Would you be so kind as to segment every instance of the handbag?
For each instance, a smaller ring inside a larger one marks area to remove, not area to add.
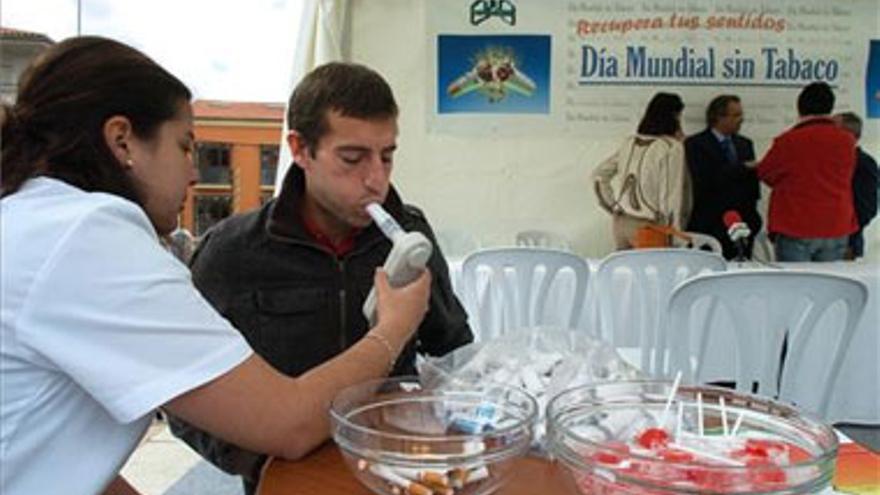
[[[633,245],[635,249],[657,248],[672,247],[672,237],[679,237],[687,242],[691,242],[692,238],[683,232],[672,227],[652,223],[639,228],[635,230],[633,241]]]

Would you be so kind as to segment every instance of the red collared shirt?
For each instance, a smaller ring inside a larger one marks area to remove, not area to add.
[[[301,218],[306,231],[316,242],[325,247],[335,254],[339,258],[340,258],[351,252],[355,244],[355,238],[361,229],[353,228],[348,236],[343,239],[338,243],[335,243],[321,231],[319,226],[311,219],[303,215]]]

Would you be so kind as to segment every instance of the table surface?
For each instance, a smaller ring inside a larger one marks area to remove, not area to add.
[[[334,443],[328,442],[302,460],[294,462],[277,459],[271,460],[263,474],[261,483],[257,491],[257,495],[288,495],[292,493],[299,495],[372,495],[372,492],[359,482],[345,464],[339,450]],[[530,457],[517,460],[513,477],[496,495],[532,495],[536,493],[569,494],[578,494],[573,482],[560,465],[541,459]]]
[[[334,443],[328,442],[305,458],[295,462],[272,458],[264,471],[257,495],[342,495],[374,495],[358,481],[344,463],[339,450]],[[538,493],[579,495],[578,490],[562,466],[539,458],[527,457],[518,460],[514,470],[513,478],[494,495],[533,495]],[[870,490],[880,489],[880,456],[844,438],[839,450],[834,482],[843,492],[837,492],[828,487],[822,495],[853,492],[876,493]]]

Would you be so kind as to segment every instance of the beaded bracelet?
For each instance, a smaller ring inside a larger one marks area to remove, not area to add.
[[[394,366],[396,359],[397,354],[394,349],[390,342],[382,335],[370,332],[365,335],[364,339],[372,339],[374,340],[384,347],[388,355],[388,365],[386,370],[386,374],[390,373]]]

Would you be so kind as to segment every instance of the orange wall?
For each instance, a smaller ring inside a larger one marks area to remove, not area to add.
[[[200,120],[196,118],[194,128],[196,142],[208,142],[225,143],[231,146],[230,156],[233,181],[232,191],[232,204],[233,214],[259,207],[261,195],[260,174],[260,145],[279,145],[282,130],[281,121],[275,122],[221,121]],[[181,214],[181,226],[194,233],[195,195],[214,194],[230,190],[213,186],[200,186],[198,184],[190,189]]]
[[[267,127],[255,127],[251,125],[220,124],[209,121],[205,122],[200,122],[196,119],[194,128],[196,140],[202,142],[223,142],[235,144],[279,144],[281,136],[281,123]]]

